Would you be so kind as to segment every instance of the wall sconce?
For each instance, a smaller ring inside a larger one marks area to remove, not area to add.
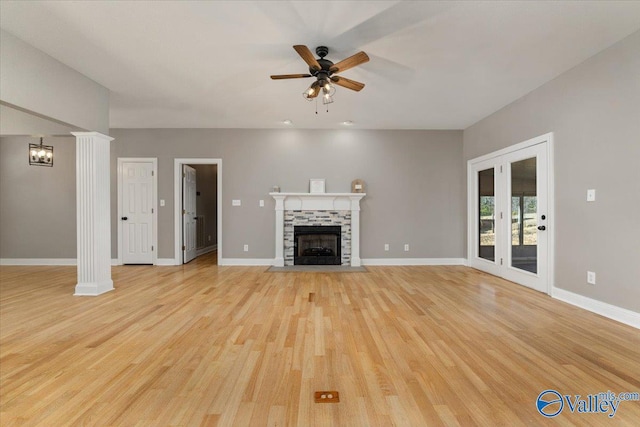
[[[53,167],[53,146],[43,145],[43,139],[41,136],[39,145],[30,143],[29,146],[29,165],[46,166]]]

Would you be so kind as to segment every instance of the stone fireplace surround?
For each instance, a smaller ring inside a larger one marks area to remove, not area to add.
[[[275,254],[274,266],[281,267],[288,265],[293,265],[293,225],[342,225],[342,264],[357,267],[361,266],[360,251],[360,233],[359,226],[360,200],[367,194],[363,193],[268,193],[276,200],[275,209]],[[290,230],[291,237],[285,233]],[[291,238],[291,243],[287,243]]]

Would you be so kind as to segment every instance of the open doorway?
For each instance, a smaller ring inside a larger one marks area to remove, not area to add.
[[[218,266],[220,263],[222,246],[221,225],[221,159],[174,159],[175,250],[175,264],[180,265],[186,263],[199,256],[216,251]]]

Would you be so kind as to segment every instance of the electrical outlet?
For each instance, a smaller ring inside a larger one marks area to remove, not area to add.
[[[246,244],[244,246],[244,252],[248,252],[249,250],[249,246],[250,245]]]
[[[237,199],[233,199],[232,202],[232,206],[241,206],[241,200]]]
[[[587,283],[593,285],[597,284],[596,283],[596,273],[591,271],[587,271]]]
[[[596,200],[596,190],[594,189],[588,189],[587,192],[587,199],[586,197],[587,202],[592,202]]]
[[[408,253],[409,249],[409,244],[405,244],[404,247],[404,251],[407,251]]]
[[[384,249],[385,251],[389,251],[389,244],[387,243],[384,244]]]
[[[264,200],[259,200],[259,207],[264,207],[265,205]]]

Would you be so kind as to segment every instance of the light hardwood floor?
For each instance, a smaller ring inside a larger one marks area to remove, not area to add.
[[[75,267],[1,267],[0,281],[0,424],[4,427],[16,425],[174,426],[231,425],[309,426],[544,425],[639,425],[640,402],[621,402],[613,421],[603,414],[571,414],[567,408],[553,420],[544,419],[534,407],[538,393],[550,388],[566,394],[640,391],[640,331],[557,301],[544,295],[466,267],[370,267],[367,273],[267,273],[265,267],[217,267],[212,261],[215,253],[182,267],[123,266],[112,269],[116,290],[98,297],[74,297]],[[338,390],[340,403],[313,403],[313,393],[320,390]]]

